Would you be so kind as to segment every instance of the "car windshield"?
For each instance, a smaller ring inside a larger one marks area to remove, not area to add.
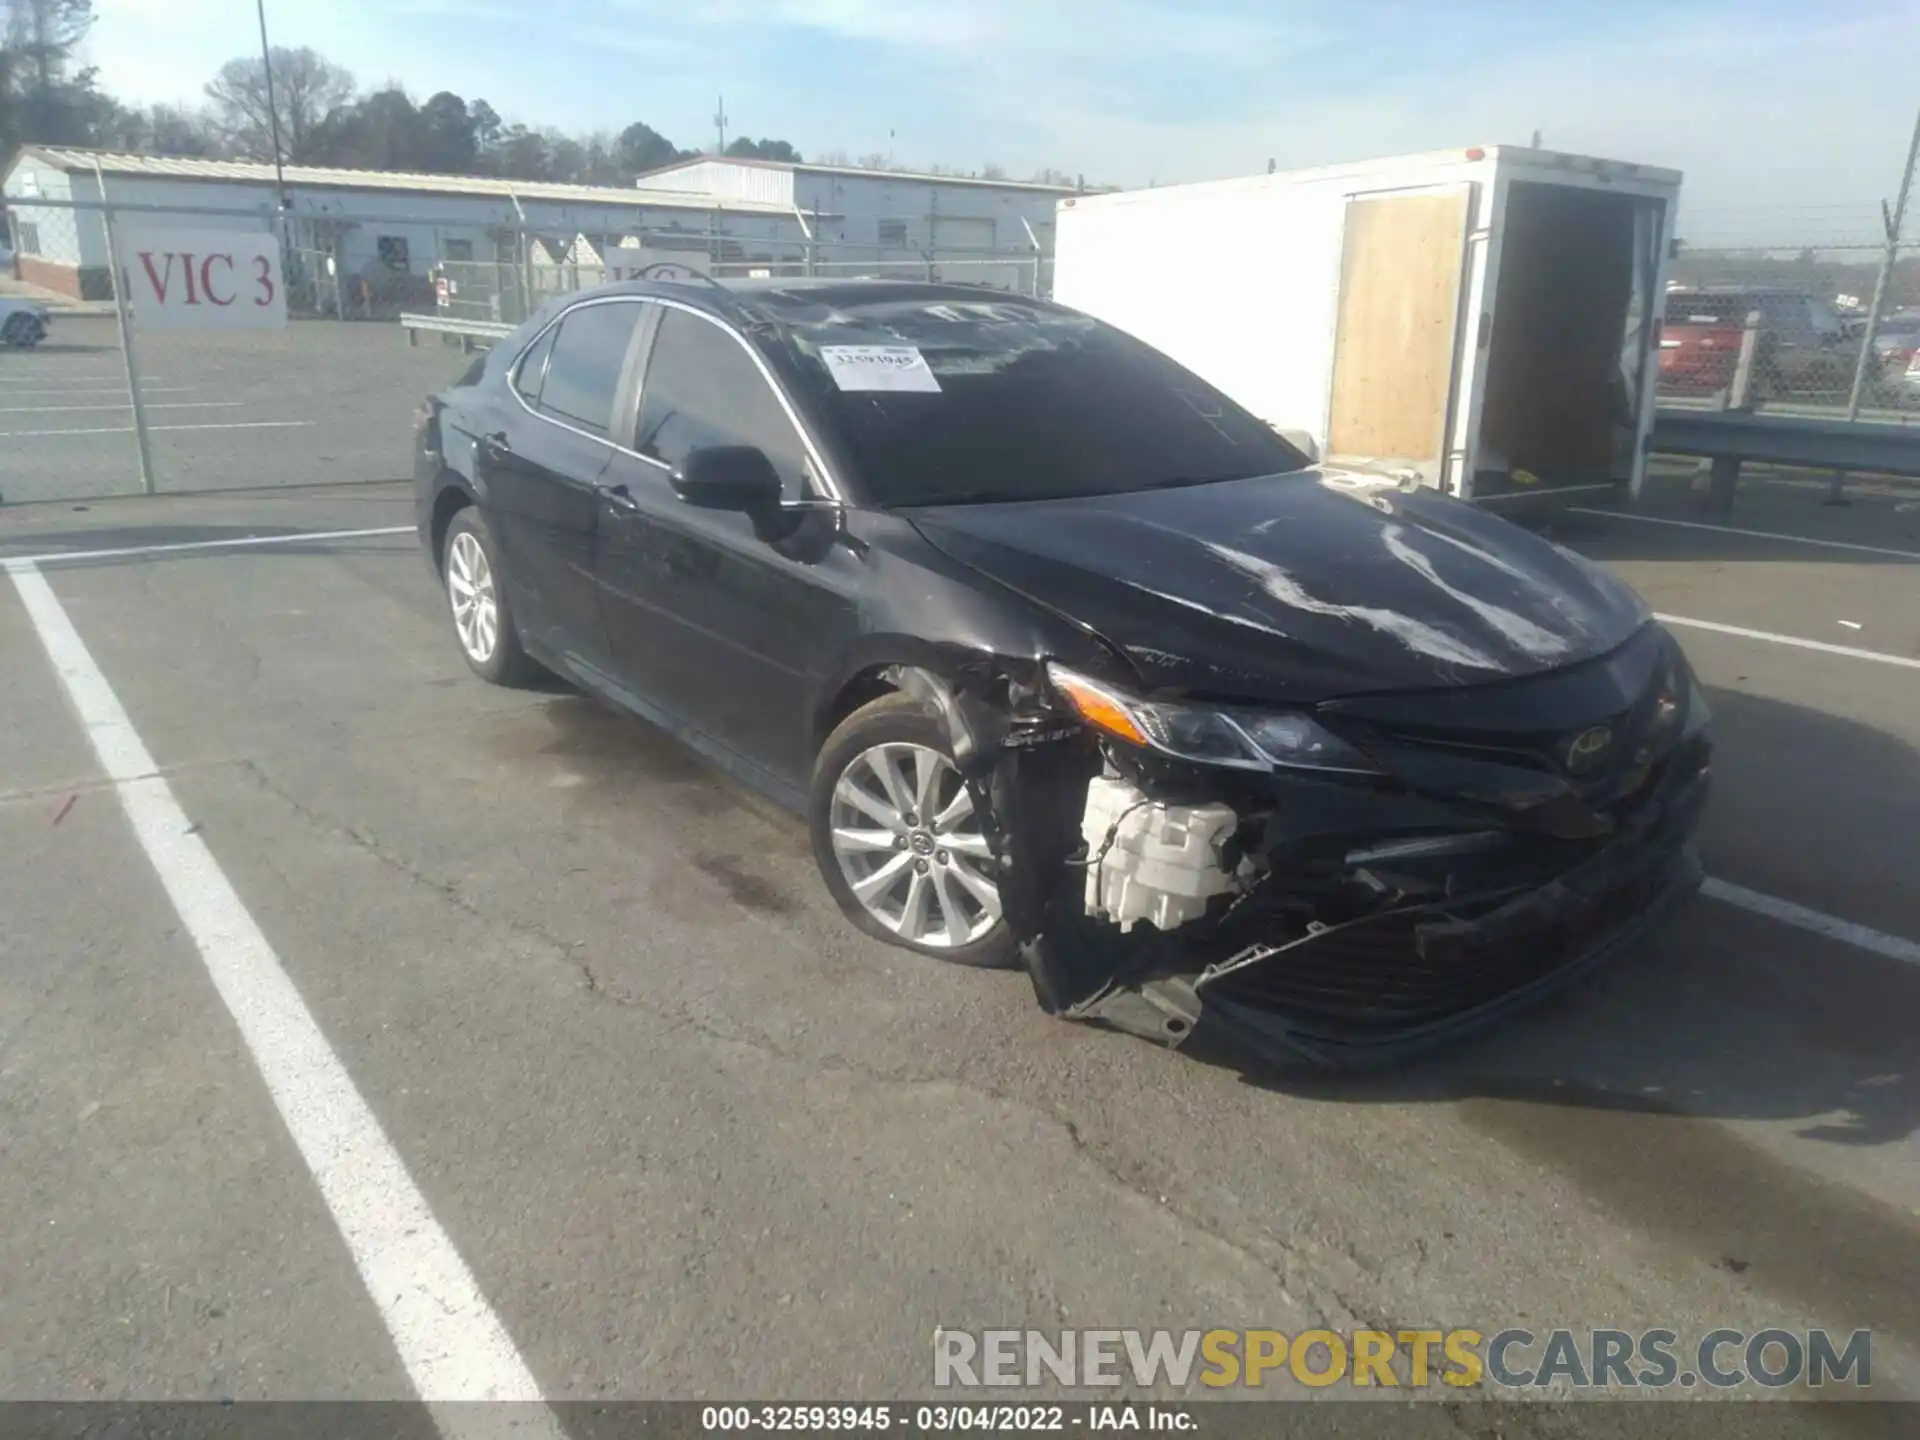
[[[907,298],[837,305],[792,291],[776,298],[780,333],[821,411],[858,468],[869,499],[882,507],[1048,499],[1200,484],[1299,470],[1310,462],[1273,430],[1175,362],[1112,327],[1071,312],[1003,297]]]

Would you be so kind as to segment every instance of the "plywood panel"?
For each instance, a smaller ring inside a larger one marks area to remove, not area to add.
[[[1328,454],[1438,462],[1443,453],[1470,196],[1468,186],[1444,191],[1356,198],[1347,207],[1329,423]]]

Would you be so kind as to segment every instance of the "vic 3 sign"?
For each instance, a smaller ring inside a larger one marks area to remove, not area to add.
[[[285,286],[277,237],[260,231],[231,233],[155,230],[130,234],[122,244],[122,259],[127,275],[129,300],[134,319],[143,329],[280,328],[286,324]]]

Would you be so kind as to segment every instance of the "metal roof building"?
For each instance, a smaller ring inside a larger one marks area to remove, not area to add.
[[[291,246],[326,258],[342,275],[425,282],[427,271],[439,261],[513,261],[527,232],[547,239],[551,249],[564,251],[577,235],[612,237],[645,233],[669,248],[717,247],[719,254],[750,260],[788,254],[806,243],[806,227],[791,205],[749,197],[725,198],[698,189],[607,187],[294,165],[283,169]],[[274,166],[259,162],[171,158],[29,144],[16,151],[0,174],[0,195],[9,209],[21,276],[75,296],[107,296],[108,256],[98,207],[103,199],[119,207],[122,226],[185,229],[273,228],[277,196]],[[33,201],[76,202],[81,210]]]
[[[719,205],[764,204],[802,213],[822,244],[865,248],[873,257],[909,259],[927,253],[1010,252],[1051,255],[1055,206],[1078,188],[1013,181],[723,157],[699,157],[638,176],[636,186],[650,194],[698,194]]]

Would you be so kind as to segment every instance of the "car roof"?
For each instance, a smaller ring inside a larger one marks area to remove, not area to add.
[[[670,299],[737,321],[789,319],[820,306],[852,309],[867,305],[918,302],[1014,302],[1050,312],[1059,309],[1050,302],[988,286],[878,278],[817,277],[713,279],[703,278],[682,280],[635,280],[600,286],[564,296],[551,314],[585,297],[629,296]]]

